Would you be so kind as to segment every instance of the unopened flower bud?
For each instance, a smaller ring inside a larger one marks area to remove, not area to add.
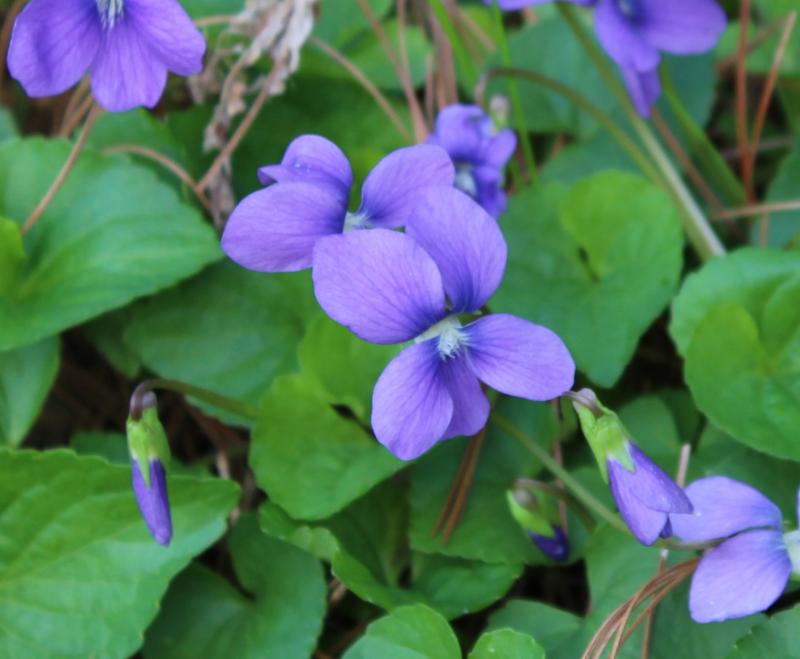
[[[149,531],[157,543],[165,546],[169,544],[172,534],[172,527],[165,466],[169,464],[169,450],[165,432],[158,418],[156,397],[151,391],[140,395],[137,391],[132,399],[130,415],[127,422],[127,433],[129,453],[131,457],[132,485],[139,509]]]
[[[554,498],[543,491],[535,493],[524,487],[518,486],[507,492],[507,500],[511,514],[517,522],[542,552],[554,561],[563,561],[569,556],[569,541],[558,521],[558,517]]]

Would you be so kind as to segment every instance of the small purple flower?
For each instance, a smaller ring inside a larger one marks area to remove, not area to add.
[[[257,172],[263,185],[273,184],[248,196],[237,205],[227,223],[222,239],[223,250],[232,260],[249,269],[261,272],[284,272],[301,270],[311,266],[314,246],[321,237],[364,228],[396,228],[403,226],[422,189],[434,185],[453,186],[454,168],[446,152],[438,146],[421,145],[398,149],[382,159],[370,173],[363,184],[361,205],[355,213],[348,213],[348,200],[353,181],[352,172],[347,158],[335,144],[319,136],[305,135],[294,140],[288,147],[280,164],[263,167]]]
[[[508,314],[486,315],[463,326],[460,314],[473,314],[482,308],[499,285],[504,272],[507,253],[505,242],[496,221],[471,199],[454,188],[430,187],[418,193],[418,204],[406,221],[406,234],[380,229],[352,232],[320,239],[314,250],[313,277],[317,299],[327,314],[364,340],[385,345],[413,340],[383,371],[373,391],[372,426],[379,441],[404,461],[418,457],[441,439],[478,433],[489,416],[489,403],[481,387],[482,382],[506,394],[534,400],[547,400],[557,397],[572,386],[575,366],[561,339],[548,329]]]
[[[691,483],[685,490],[695,508],[692,515],[673,515],[671,519],[675,535],[685,542],[701,542],[730,537],[704,555],[693,577],[690,590],[689,605],[692,618],[699,623],[719,621],[746,616],[768,609],[784,591],[792,573],[800,573],[800,530],[784,533],[781,512],[766,496],[746,484],[724,477],[708,477]],[[800,518],[800,497],[797,511]]]
[[[165,470],[160,460],[156,459],[149,460],[149,487],[147,484],[141,470],[141,463],[134,458],[131,463],[132,471],[132,484],[139,509],[150,533],[156,542],[164,546],[169,545],[172,535],[172,525]]]
[[[559,562],[566,560],[569,556],[570,548],[569,541],[563,529],[556,524],[553,528],[554,533],[553,537],[549,537],[532,532],[529,532],[529,536],[541,551],[552,560]]]
[[[670,514],[678,513],[683,514],[692,512],[691,502],[682,489],[657,465],[644,454],[635,444],[626,440],[624,444],[627,455],[619,459],[612,454],[608,455],[606,460],[610,487],[618,508],[623,519],[639,542],[649,546],[660,537],[670,537]]]
[[[204,39],[177,0],[31,0],[16,19],[9,48],[8,64],[11,75],[20,82],[29,96],[40,97],[60,94],[74,85],[89,71],[95,99],[107,110],[118,112],[140,106],[153,107],[159,100],[165,87],[168,70],[186,77],[201,72],[205,45]]]
[[[661,86],[658,69],[661,60],[660,51],[681,55],[698,54],[712,50],[726,28],[726,16],[716,0],[566,0],[576,4],[595,6],[595,27],[599,41],[608,54],[618,65],[634,106],[640,115],[647,117],[661,92]],[[507,10],[518,9],[525,6],[543,4],[550,0],[498,0],[499,6]]]
[[[490,214],[497,219],[506,209],[506,196],[503,190],[503,172],[516,147],[516,136],[511,129],[496,130],[492,118],[478,106],[456,104],[444,108],[437,117],[434,132],[428,137],[428,143],[439,145],[447,151],[456,166],[455,186],[477,201]]]

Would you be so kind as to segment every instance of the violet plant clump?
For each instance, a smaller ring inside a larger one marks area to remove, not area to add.
[[[139,106],[154,107],[160,99],[165,88],[168,70],[185,77],[202,71],[205,40],[177,0],[30,0],[15,21],[8,52],[8,69],[31,97],[54,96],[72,88],[88,71],[95,99],[108,111],[123,112]]]

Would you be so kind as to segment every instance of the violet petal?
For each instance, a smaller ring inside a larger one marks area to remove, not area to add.
[[[620,66],[620,71],[632,102],[639,116],[647,117],[651,116],[651,109],[658,99],[661,93],[661,82],[658,67],[647,71],[637,71],[629,67]]]
[[[638,22],[630,19],[623,14],[618,5],[618,0],[598,0],[594,15],[597,36],[602,46],[612,59],[620,65],[639,71],[650,71],[657,67],[660,61],[660,56],[656,47],[645,40],[638,30]]]
[[[222,238],[222,248],[231,259],[249,269],[261,272],[286,272],[300,270],[311,266],[314,245],[321,237],[341,232],[346,214],[346,202],[338,192],[330,186],[308,183],[293,182],[274,186],[254,192],[243,199],[236,207],[228,220]]]
[[[741,482],[721,476],[714,476],[698,480],[690,484],[685,491],[693,506],[693,512],[689,514],[672,515],[672,524],[675,536],[686,542],[700,542],[727,537],[741,531],[758,527],[771,527],[777,529],[782,528],[782,515],[778,507],[759,491]]]
[[[454,188],[437,187],[426,189],[418,195],[418,202],[407,221],[406,233],[422,246],[434,260],[440,271],[445,291],[452,305],[453,313],[478,311],[488,300],[502,281],[507,257],[507,246],[496,221],[466,195]]]
[[[428,450],[441,439],[453,416],[453,402],[444,380],[439,373],[441,362],[435,340],[429,340],[407,347],[389,363],[379,378],[374,388],[372,402],[372,427],[378,440],[397,457],[403,460],[412,460]]]
[[[477,434],[485,425],[488,419],[490,411],[490,404],[482,389],[479,381],[462,353],[454,357],[443,359],[440,368],[440,375],[447,387],[453,402],[453,412],[451,421],[443,435],[444,439],[459,436],[471,436]]]
[[[706,52],[713,49],[726,27],[726,15],[716,0],[637,0],[640,6],[643,19],[637,29],[645,40],[660,50],[677,54],[690,54]]]
[[[689,606],[692,618],[701,623],[720,621],[745,616],[765,610],[778,599],[786,587],[792,568],[789,556],[784,546],[782,532],[773,530],[757,530],[743,533],[728,540],[704,555],[692,579],[689,598]]]
[[[330,317],[348,328],[361,338],[374,343],[399,343],[416,337],[445,317],[443,280],[434,262],[424,249],[409,236],[384,229],[354,231],[324,238],[318,242],[314,250],[313,277],[317,300]]]
[[[279,182],[303,181],[333,184],[348,196],[353,180],[352,170],[345,155],[338,146],[326,138],[316,135],[302,135],[291,142],[285,152],[280,164],[262,167],[258,171],[259,180],[264,185]]]
[[[132,470],[132,484],[137,503],[142,516],[150,533],[157,543],[166,546],[170,543],[172,535],[172,526],[166,477],[165,471],[161,462],[156,459],[149,462],[150,476],[150,487],[147,486],[141,473],[138,461],[133,460],[131,464]]]
[[[634,494],[636,486],[635,474],[627,470],[625,466],[610,458],[607,462],[610,489],[621,516],[638,541],[645,545],[650,545],[658,539],[666,527],[669,520],[668,514],[645,505],[639,497]]]
[[[478,378],[496,390],[512,396],[541,401],[556,398],[571,388],[574,382],[575,365],[569,352],[561,339],[551,330],[514,316],[505,314],[493,314],[479,319],[465,327],[470,363]]]

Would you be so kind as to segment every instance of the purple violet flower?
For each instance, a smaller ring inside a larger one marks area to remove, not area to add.
[[[507,314],[486,315],[463,326],[459,314],[473,314],[483,307],[501,282],[507,257],[506,245],[496,221],[466,195],[451,187],[430,187],[417,193],[418,204],[406,220],[406,234],[380,229],[329,236],[318,241],[314,250],[313,277],[317,299],[327,314],[366,341],[383,344],[415,341],[391,361],[378,379],[373,394],[372,424],[377,439],[402,460],[415,459],[442,439],[477,433],[487,422],[490,407],[480,382],[506,394],[534,400],[549,400],[569,389],[574,379],[575,364],[561,339],[548,329]]]
[[[570,550],[569,540],[561,526],[555,525],[553,527],[554,537],[549,537],[532,532],[529,532],[529,537],[546,556],[552,560],[558,562],[564,561],[568,558]]]
[[[676,513],[683,514],[692,512],[691,502],[682,489],[657,465],[634,444],[627,440],[623,443],[627,454],[620,459],[609,453],[606,460],[611,491],[623,519],[639,542],[649,546],[660,537],[669,537],[671,531],[669,515]],[[623,464],[629,461],[629,465]]]
[[[724,477],[707,477],[694,482],[685,489],[695,511],[690,515],[672,515],[671,520],[675,535],[685,542],[704,542],[721,538],[729,538],[704,554],[693,577],[690,590],[689,605],[692,618],[701,623],[719,621],[746,616],[768,609],[782,594],[792,573],[800,574],[800,530],[784,533],[781,512],[776,505],[760,492],[741,482]],[[800,517],[800,498],[798,498],[798,517]]]
[[[16,19],[9,48],[8,66],[12,76],[20,82],[29,96],[40,97],[60,94],[76,84],[88,70],[95,99],[108,111],[121,112],[140,106],[153,107],[159,100],[165,87],[168,71],[187,76],[201,72],[206,42],[177,0],[31,0]]]
[[[598,39],[607,53],[618,65],[632,101],[639,115],[648,117],[661,92],[661,86],[658,69],[661,60],[660,51],[681,55],[698,54],[712,50],[726,28],[726,15],[716,0],[567,0],[574,4],[595,5],[594,23]],[[542,4],[550,0],[498,0],[499,7],[506,10],[518,9],[526,6]]]
[[[438,146],[420,145],[398,149],[383,158],[369,174],[363,184],[361,205],[356,212],[348,213],[348,199],[354,178],[347,158],[335,144],[320,136],[304,135],[294,140],[288,147],[280,164],[263,167],[258,172],[259,178],[267,187],[248,196],[237,205],[229,219],[222,237],[222,248],[231,259],[249,269],[262,272],[284,272],[301,270],[311,266],[314,246],[320,238],[350,230],[379,227],[389,229],[403,226],[421,191],[428,186],[453,186],[454,166],[445,151]]]
[[[133,459],[131,464],[132,470],[132,484],[138,506],[142,516],[150,533],[156,542],[164,546],[168,546],[172,536],[172,526],[165,470],[160,460],[154,458],[149,460],[149,487],[147,484],[141,470],[142,466],[138,460]]]
[[[490,214],[497,219],[506,209],[506,196],[502,188],[504,170],[516,147],[516,136],[511,129],[495,130],[493,119],[478,106],[455,104],[444,108],[437,117],[434,132],[428,137],[428,143],[439,145],[447,151],[455,165],[455,186],[477,201]]]

